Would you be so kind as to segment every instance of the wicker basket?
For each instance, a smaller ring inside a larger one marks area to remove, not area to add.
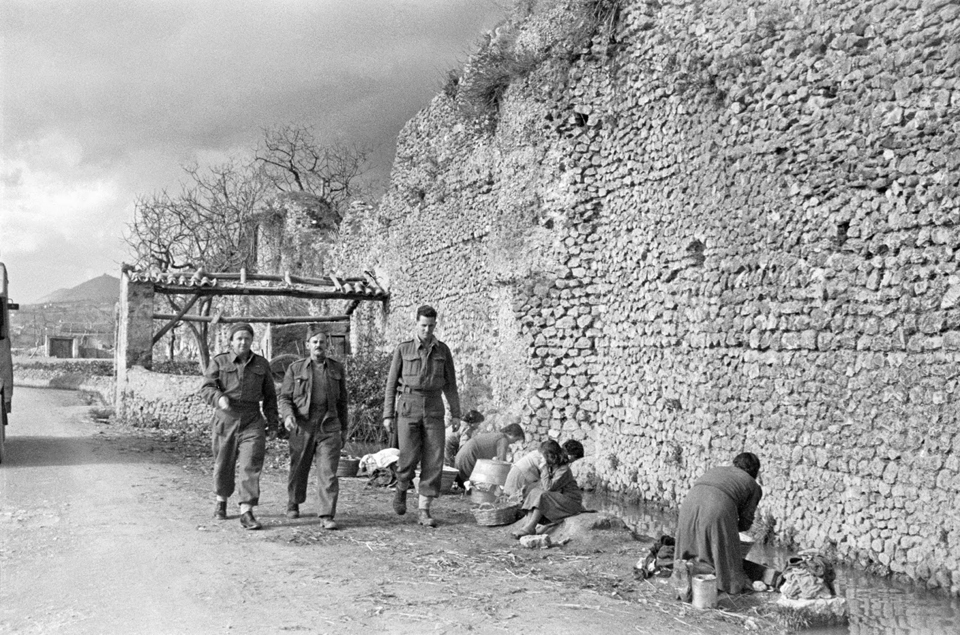
[[[486,505],[474,506],[472,510],[478,525],[487,526],[495,526],[509,524],[516,521],[520,512],[520,504],[515,504],[502,507],[495,507]]]
[[[354,477],[358,475],[360,459],[354,458],[341,457],[339,463],[337,473],[337,477]]]

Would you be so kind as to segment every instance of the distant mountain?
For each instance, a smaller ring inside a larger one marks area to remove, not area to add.
[[[119,298],[120,282],[119,278],[105,274],[96,278],[87,281],[69,289],[59,289],[37,300],[34,304],[69,303],[78,302],[103,303],[116,303]]]

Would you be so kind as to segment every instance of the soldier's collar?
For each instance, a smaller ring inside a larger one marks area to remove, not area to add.
[[[248,355],[245,359],[240,357],[237,353],[231,350],[229,353],[231,356],[232,361],[236,364],[245,364],[252,360],[255,355],[252,350],[248,352]]]

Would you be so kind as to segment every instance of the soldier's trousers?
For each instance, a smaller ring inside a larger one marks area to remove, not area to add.
[[[320,431],[312,433],[306,431],[298,425],[290,433],[289,443],[290,455],[290,468],[288,478],[288,504],[302,504],[306,499],[310,470],[316,455],[319,509],[318,516],[335,517],[339,490],[338,470],[342,440],[341,432],[339,426],[334,431],[328,432]]]
[[[397,423],[400,455],[399,453],[397,476],[397,488],[403,491],[409,489],[419,463],[420,469],[419,494],[426,496],[435,497],[439,495],[441,482],[445,443],[444,406],[441,393],[414,393],[401,394],[397,404],[398,416]]]
[[[266,423],[259,409],[231,409],[227,411],[217,409],[214,416],[212,436],[212,449],[214,457],[214,490],[217,495],[226,498],[233,494],[236,486],[236,470],[240,470],[239,496],[241,504],[258,505],[260,490],[260,477],[264,461],[266,441],[265,428]]]

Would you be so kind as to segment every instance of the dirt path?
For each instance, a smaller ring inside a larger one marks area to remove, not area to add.
[[[0,469],[0,632],[33,633],[466,633],[739,633],[745,621],[716,612],[701,612],[671,601],[663,581],[635,582],[631,568],[644,546],[621,533],[541,551],[522,550],[505,528],[477,527],[465,499],[451,496],[440,499],[435,515],[442,525],[434,530],[419,529],[411,513],[401,519],[390,511],[390,491],[365,489],[363,479],[343,479],[339,516],[343,531],[323,532],[315,518],[285,519],[285,487],[276,445],[265,478],[258,516],[266,528],[258,533],[241,530],[233,507],[230,521],[213,522],[206,444],[92,421],[77,393],[20,388],[9,432],[7,459]],[[303,509],[308,513],[316,501],[311,495]]]

